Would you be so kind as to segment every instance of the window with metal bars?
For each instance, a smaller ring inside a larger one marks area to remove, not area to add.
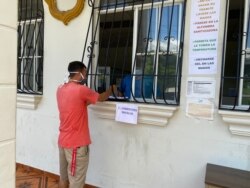
[[[186,0],[109,0],[93,1],[89,0],[89,6],[92,6],[92,12],[85,44],[82,61],[88,65],[88,82],[96,91],[101,92],[105,90],[112,84],[116,84],[118,89],[109,100],[120,100],[144,103],[178,105],[180,98],[180,91],[182,59],[185,6]]]
[[[43,53],[44,31],[44,15],[43,4],[42,0],[19,0],[18,3],[18,48],[17,71],[17,93],[38,94],[42,94],[43,90]]]
[[[226,22],[227,24],[225,32],[224,58],[222,70],[221,84],[220,99],[220,109],[236,110],[249,111],[250,109],[250,25],[249,16],[250,0],[227,0],[227,18]]]

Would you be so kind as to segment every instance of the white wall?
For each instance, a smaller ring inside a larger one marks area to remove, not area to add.
[[[0,3],[0,62],[0,154],[0,164],[1,168],[0,173],[0,183],[1,187],[8,188],[15,188],[15,132],[16,98],[16,74],[17,36],[17,30],[16,26],[17,20],[17,6],[16,2],[7,0],[2,0]]]
[[[52,17],[49,13],[47,4],[44,2],[45,15],[44,46],[44,93],[41,101],[37,109],[33,110],[18,108],[17,113],[17,162],[21,163],[49,171],[54,173],[58,173],[58,153],[57,149],[58,123],[58,114],[55,95],[57,86],[63,82],[67,69],[68,62],[74,60],[81,60],[82,56],[83,46],[85,37],[84,34],[88,24],[89,11],[85,9],[80,16],[70,22],[68,26],[66,26],[61,22]],[[59,5],[58,7],[63,10],[73,7],[73,1],[63,1],[69,4],[61,4],[58,1]]]
[[[89,114],[92,139],[90,162],[87,179],[87,183],[105,188],[147,188],[151,187],[164,188],[197,188],[204,187],[205,169],[207,163],[213,163],[242,169],[250,171],[250,138],[231,135],[227,125],[223,122],[221,117],[218,113],[218,102],[220,70],[222,55],[222,48],[225,8],[225,2],[221,0],[221,15],[218,60],[218,74],[213,76],[216,80],[216,91],[214,120],[210,121],[190,118],[185,116],[186,104],[186,81],[188,77],[188,62],[189,24],[191,4],[188,0],[186,20],[185,42],[183,64],[181,103],[174,115],[170,120],[167,126],[163,127],[143,125],[132,126],[118,123],[113,120],[99,119],[91,108]],[[42,100],[36,110],[17,109],[17,162],[23,163],[38,168],[58,174],[58,153],[57,149],[58,117],[55,94],[58,84],[62,82],[66,71],[68,62],[72,60],[81,60],[84,41],[84,34],[88,25],[90,10],[85,1],[85,7],[82,14],[65,26],[50,15],[46,4],[44,4],[45,10],[45,41],[44,64],[44,92]],[[60,5],[66,9],[73,5],[67,4]]]

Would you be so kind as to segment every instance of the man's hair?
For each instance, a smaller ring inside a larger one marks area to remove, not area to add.
[[[69,77],[72,77],[76,74],[73,72],[80,72],[84,69],[86,69],[86,66],[80,61],[73,61],[69,63],[68,68],[68,72],[70,73]]]

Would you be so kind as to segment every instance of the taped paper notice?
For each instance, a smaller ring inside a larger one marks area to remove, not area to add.
[[[197,77],[193,78],[188,78],[187,83],[187,97],[198,98],[214,98],[215,96],[215,80],[211,78]]]
[[[208,100],[206,99],[191,99],[193,100],[188,100],[187,103],[186,114],[189,118],[190,117],[201,119],[213,120],[214,108],[214,104]]]
[[[116,107],[116,115],[115,120],[121,122],[133,124],[137,124],[138,114],[138,107],[137,105],[127,104],[117,104]]]

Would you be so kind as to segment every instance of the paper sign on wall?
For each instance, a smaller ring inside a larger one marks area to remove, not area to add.
[[[121,122],[133,124],[137,124],[138,114],[138,107],[137,105],[129,104],[122,104],[118,103],[117,105],[116,103],[116,113],[115,120]]]
[[[216,74],[217,70],[218,36],[219,27],[220,7],[220,0],[193,0],[192,3],[191,19],[190,24],[190,36],[189,69],[189,74]]]
[[[214,104],[212,102],[207,99],[188,99],[187,103],[186,114],[189,118],[190,117],[201,119],[213,120],[214,106]]]
[[[215,98],[215,81],[213,78],[197,77],[189,77],[187,81],[187,97],[198,98]]]

